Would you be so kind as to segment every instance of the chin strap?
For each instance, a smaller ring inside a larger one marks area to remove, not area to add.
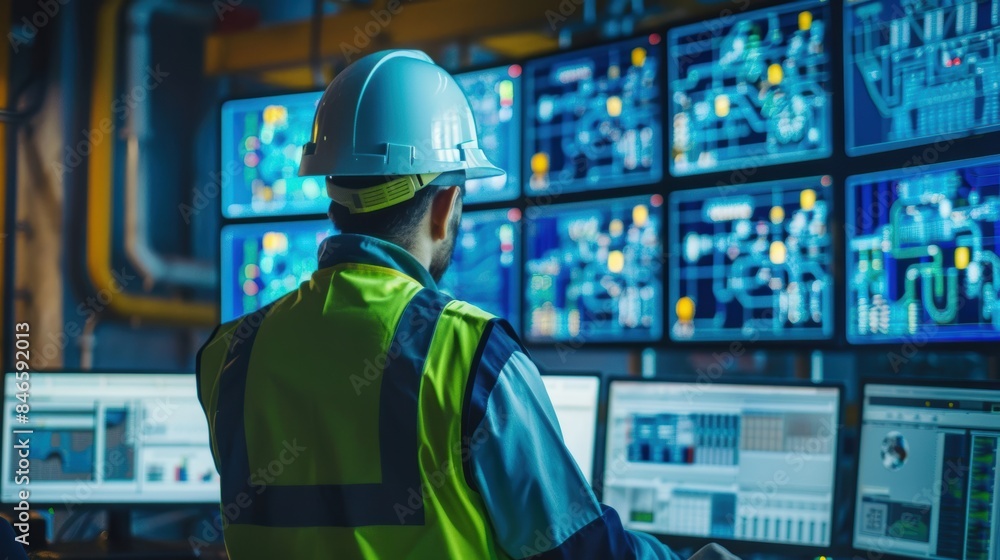
[[[329,197],[339,204],[348,208],[352,214],[371,212],[392,206],[410,199],[414,196],[416,191],[426,186],[440,175],[440,173],[423,174],[402,176],[381,184],[365,188],[355,189],[338,186],[328,181],[326,189]]]

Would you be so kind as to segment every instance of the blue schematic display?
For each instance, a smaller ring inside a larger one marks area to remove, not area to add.
[[[849,343],[869,343],[920,340],[943,341],[1000,341],[1000,304],[998,300],[998,223],[1000,219],[1000,157],[991,157],[899,171],[849,177],[848,185],[847,234],[847,334]]]
[[[278,299],[298,287],[300,283],[308,280],[317,269],[319,244],[327,237],[337,232],[328,219],[315,221],[230,225],[222,228],[221,265],[221,318],[224,322],[254,311]]]
[[[222,168],[221,183],[223,215],[228,218],[241,218],[267,216],[325,214],[329,205],[323,177],[297,177],[302,147],[310,140],[314,113],[322,91],[261,98],[229,101],[222,106]]]
[[[497,68],[455,75],[456,80],[469,100],[477,124],[479,144],[491,162],[506,172],[506,176],[465,181],[465,203],[476,203],[511,200],[517,198],[520,192],[520,162],[521,105],[520,77],[523,69],[517,64]]]
[[[673,29],[668,34],[669,53],[671,172],[677,176],[829,157],[832,151],[831,63],[827,41],[831,10],[826,1],[809,1],[790,4]]]
[[[831,338],[833,333],[832,301],[834,286],[831,274],[832,252],[829,222],[831,207],[831,177],[823,176],[751,185],[679,191],[670,194],[670,261],[669,308],[672,339],[682,341],[746,339],[751,340],[815,340]]]
[[[526,261],[525,266],[525,337],[537,341],[581,340],[585,342],[654,341],[662,337],[662,250],[660,236],[662,221],[662,195],[529,208],[525,220]]]
[[[645,38],[562,54],[529,62],[526,66],[525,158],[526,194],[560,193],[656,183],[662,178],[661,83],[662,47],[657,47],[662,38],[655,34]]]
[[[845,2],[845,65],[847,153],[857,155],[940,141],[1000,127],[1000,0],[864,0]]]
[[[520,291],[520,209],[501,209],[464,213],[458,234],[452,263],[440,284],[440,289],[456,298],[473,304],[488,312],[508,320],[519,331]]]

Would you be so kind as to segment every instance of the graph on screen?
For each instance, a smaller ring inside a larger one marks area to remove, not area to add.
[[[525,158],[526,190],[528,194],[543,194],[600,189],[654,183],[662,178],[661,107],[661,37],[655,34],[645,38],[562,54],[529,62],[525,67]]]
[[[939,341],[971,341],[1000,340],[1000,306],[997,282],[998,258],[998,223],[1000,219],[1000,158],[990,157],[853,177],[848,179],[847,238],[847,337],[851,343],[895,342],[913,339]]]
[[[831,65],[828,43],[831,9],[825,1],[809,1],[789,4],[672,29],[668,36],[670,103],[671,172],[677,176],[806,160],[830,156],[832,148]]]
[[[310,140],[314,113],[322,91],[260,98],[228,101],[222,106],[222,166],[221,183],[223,215],[228,218],[240,218],[265,216],[323,214],[329,206],[323,177],[297,177],[302,147]]]
[[[520,287],[520,209],[501,209],[465,213],[462,218],[451,265],[440,283],[440,289],[456,298],[473,304],[488,312],[508,320],[519,331]]]
[[[676,191],[670,195],[670,278],[669,291],[670,335],[675,340],[723,340],[830,339],[833,331],[832,237],[829,228],[832,192],[830,175],[741,186]]]
[[[229,225],[222,229],[221,266],[221,320],[227,321],[254,311],[278,299],[298,287],[301,282],[307,281],[318,266],[318,251],[320,243],[335,232],[329,220],[316,221]]]
[[[469,100],[477,124],[479,144],[491,162],[506,172],[506,176],[469,180],[465,184],[465,203],[474,203],[510,200],[517,198],[520,192],[520,164],[521,105],[520,77],[523,69],[517,64],[491,69],[455,75],[456,80]]]
[[[526,253],[524,335],[531,340],[634,341],[658,340],[662,333],[662,250],[660,238],[663,198],[659,195],[573,204],[529,207],[526,215],[525,232]]]
[[[845,2],[845,66],[847,151],[851,156],[946,140],[1000,127],[1000,2],[993,0],[857,0]]]

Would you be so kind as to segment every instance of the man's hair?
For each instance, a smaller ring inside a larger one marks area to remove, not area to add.
[[[343,233],[366,235],[379,238],[405,248],[410,248],[422,220],[429,210],[436,194],[444,187],[438,186],[427,186],[415,192],[414,197],[404,202],[372,212],[352,214],[348,208],[332,201],[328,213],[334,225]],[[351,181],[337,180],[338,185],[358,188],[380,183],[390,179],[380,177],[376,179],[367,178]]]

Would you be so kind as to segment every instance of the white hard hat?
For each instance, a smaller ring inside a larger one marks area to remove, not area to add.
[[[414,50],[388,50],[365,56],[349,66],[333,80],[324,93],[317,108],[310,142],[304,148],[299,170],[299,176],[326,176],[330,178],[327,189],[332,198],[355,212],[371,211],[407,200],[421,187],[447,179],[451,185],[466,180],[504,175],[504,171],[492,164],[479,147],[474,117],[468,101],[454,78],[422,52]],[[381,185],[360,189],[337,185],[337,177],[382,177],[395,179]]]

